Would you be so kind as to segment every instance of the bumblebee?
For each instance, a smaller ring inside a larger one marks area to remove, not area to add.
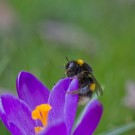
[[[67,63],[65,66],[65,73],[67,77],[71,77],[72,78],[77,77],[79,81],[79,89],[77,90],[71,91],[73,92],[67,92],[70,94],[79,94],[79,101],[83,99],[84,100],[88,99],[87,100],[91,98],[94,92],[96,92],[98,96],[99,95],[103,95],[103,93],[102,89],[100,85],[92,73],[92,69],[90,65],[87,64],[87,63],[80,59],[78,60],[74,60],[70,61],[66,58],[68,62]]]

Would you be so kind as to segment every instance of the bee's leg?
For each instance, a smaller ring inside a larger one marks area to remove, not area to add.
[[[72,80],[78,78],[76,74],[75,76],[71,77],[68,77]]]
[[[71,92],[65,92],[68,94],[77,94],[84,95],[90,92],[89,87],[90,86],[87,86],[83,87],[77,90],[69,91]]]
[[[82,72],[78,74],[68,78],[73,79],[77,79],[75,78],[81,79],[85,77],[87,73],[88,72]]]
[[[72,90],[74,91],[65,92],[68,94],[79,94],[80,89],[76,90]]]
[[[78,94],[83,95],[85,95],[90,92],[88,84],[87,86],[80,88],[79,92],[78,93]]]

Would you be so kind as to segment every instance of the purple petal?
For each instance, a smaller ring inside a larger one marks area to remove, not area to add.
[[[20,99],[24,100],[31,108],[32,110],[35,109],[36,106],[44,103],[47,103],[49,95],[49,90],[38,80],[35,76],[28,72],[23,71],[21,72],[20,72],[17,78],[16,84],[17,88],[18,95]]]
[[[17,125],[15,125],[12,123],[10,123],[10,130],[13,135],[23,135],[23,134],[19,128],[18,129]]]
[[[62,123],[58,123],[54,125],[48,126],[44,131],[39,134],[40,135],[67,135],[67,133],[66,126],[64,122],[60,122]]]
[[[13,135],[17,135],[17,132],[21,134],[18,135],[24,135],[28,134],[31,135],[35,135],[34,126],[35,128],[36,124],[35,121],[32,120],[31,115],[31,111],[29,107],[22,101],[10,95],[2,95],[1,98],[1,103],[2,107],[1,108],[3,109],[0,109],[0,114],[2,115],[0,115],[3,122],[8,129]]]
[[[99,122],[102,115],[103,109],[102,105],[101,104],[98,100],[94,100],[89,103],[88,104],[83,114],[83,117],[82,117],[80,122],[75,130],[73,135],[83,135],[81,134],[86,135],[92,135],[98,125]]]
[[[66,94],[65,102],[64,113],[65,122],[67,127],[67,133],[70,134],[75,120],[77,108],[78,102],[78,94]],[[74,81],[73,79],[67,91],[70,92],[68,91],[78,90],[78,79],[74,79]]]
[[[48,100],[48,104],[50,104],[52,108],[50,112],[49,113],[48,119],[48,123],[51,124],[60,119],[64,119],[64,110],[65,98],[66,92],[70,83],[71,82],[69,78],[65,78],[67,79],[63,79],[58,82],[53,88],[51,92]]]

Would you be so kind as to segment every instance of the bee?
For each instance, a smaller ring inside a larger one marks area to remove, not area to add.
[[[92,70],[91,66],[87,64],[87,63],[80,59],[76,60],[73,60],[69,61],[68,58],[66,58],[68,62],[67,63],[65,66],[65,73],[67,77],[71,77],[72,78],[77,77],[79,82],[79,88],[80,89],[76,90],[73,91],[67,93],[69,94],[78,94],[79,96],[79,103],[81,100],[81,104],[85,104],[84,103],[89,101],[91,98],[94,92],[96,92],[97,95],[103,95],[103,93],[102,89],[100,85],[94,76],[92,72]]]

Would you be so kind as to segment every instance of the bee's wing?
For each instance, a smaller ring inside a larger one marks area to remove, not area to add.
[[[95,92],[96,90],[97,95],[103,95],[103,91],[100,85],[92,73],[90,73],[90,75],[94,81],[96,85]]]
[[[86,63],[84,64],[85,68],[89,71],[87,72],[90,72],[91,74],[92,70],[91,66]]]

